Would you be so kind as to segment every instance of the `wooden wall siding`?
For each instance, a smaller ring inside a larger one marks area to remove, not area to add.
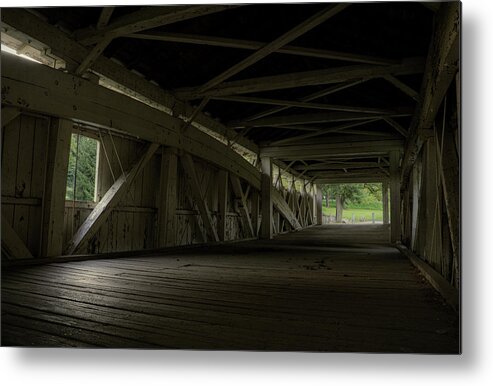
[[[40,256],[42,208],[48,150],[49,126],[50,118],[37,115],[21,114],[2,129],[2,214],[34,256]],[[94,236],[80,249],[79,253],[100,253],[158,248],[157,231],[157,213],[156,202],[159,185],[161,155],[159,151],[152,158],[141,174],[132,184],[128,192]],[[96,201],[102,197],[120,175],[122,170],[127,170],[142,152],[147,143],[132,138],[115,134],[111,135],[105,130],[97,131],[75,126],[73,131],[100,140],[96,190]],[[204,225],[195,205],[182,167],[178,163],[176,230],[176,245],[185,245],[204,242]],[[217,227],[219,205],[217,180],[220,169],[202,160],[194,159],[194,164],[210,210],[213,223]],[[66,245],[94,208],[96,203],[65,201],[63,241]],[[233,193],[232,186],[228,185],[225,241],[239,240],[246,237],[238,211],[238,203]],[[313,199],[310,194],[304,198],[307,203],[303,204],[303,194],[295,192],[281,184],[279,190],[296,213],[308,226],[314,221],[309,211],[313,206]],[[291,230],[290,226],[274,208],[275,234],[284,233]],[[246,202],[250,216],[253,211],[252,200],[253,190],[241,179],[243,193],[249,190]]]
[[[2,205],[2,214],[17,234],[34,256],[40,255],[40,239],[42,210],[41,205],[43,197],[48,134],[49,130],[49,118],[21,114],[2,129],[2,173],[1,177]],[[4,201],[15,202],[15,198],[32,199],[17,203],[4,203]]]
[[[448,135],[457,138],[458,134],[456,104],[449,102],[450,111],[444,110],[448,115],[444,116],[443,104],[441,111],[437,116],[434,128],[434,135],[427,138],[417,158],[409,177],[407,194],[403,194],[402,211],[404,215],[403,238],[414,253],[424,260],[454,287],[459,288],[459,266],[458,259],[454,254],[448,214],[444,192],[444,180],[441,148],[443,148],[444,136]],[[454,89],[448,91],[448,96],[455,94]],[[459,161],[455,168],[458,177]],[[459,202],[460,198],[454,195],[453,199]]]

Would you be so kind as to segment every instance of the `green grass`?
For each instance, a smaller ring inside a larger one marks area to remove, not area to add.
[[[345,219],[351,223],[353,212],[355,216],[355,222],[360,222],[362,217],[365,217],[366,221],[372,221],[372,213],[375,213],[375,221],[383,221],[383,211],[378,209],[366,209],[352,208],[348,208],[343,210],[343,219]],[[334,207],[327,208],[323,206],[323,214],[327,215],[336,216],[336,208]]]

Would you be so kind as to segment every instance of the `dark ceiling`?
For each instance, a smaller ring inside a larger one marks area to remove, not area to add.
[[[291,42],[290,46],[337,51],[400,61],[405,58],[426,57],[431,34],[434,14],[428,7],[416,2],[353,3],[338,14]],[[128,68],[139,72],[149,80],[155,81],[164,89],[171,91],[184,87],[200,86],[253,53],[251,50],[120,37],[113,40],[103,53],[106,57],[115,58]],[[326,7],[327,3],[308,4],[265,4],[245,5],[149,30],[144,33],[177,33],[248,40],[267,43],[275,39]],[[359,106],[392,109],[415,107],[416,101],[383,78],[375,78],[338,92],[316,99],[314,103]],[[227,80],[231,81],[361,64],[347,61],[277,53],[273,53]],[[53,24],[70,33],[95,25],[101,13],[101,7],[65,7],[61,8],[39,8],[35,10]],[[210,100],[203,111],[225,124],[233,121],[238,121],[274,107],[267,105],[218,100]],[[248,138],[260,144],[308,133],[304,130],[268,127],[254,127],[245,134]],[[326,85],[294,88],[247,94],[243,96],[295,101],[328,87]],[[399,136],[395,129],[381,120],[355,128],[369,132],[374,131],[385,136]],[[327,112],[323,110],[290,107],[269,117]],[[419,92],[423,74],[398,76],[401,82]],[[138,11],[141,7],[117,7],[113,13],[110,22],[130,13]],[[317,137],[321,140],[345,138],[342,134],[333,133]],[[401,125],[407,128],[411,120],[409,116],[394,118]],[[338,125],[333,123],[310,124],[310,130]],[[198,105],[200,101],[195,99],[191,104]]]

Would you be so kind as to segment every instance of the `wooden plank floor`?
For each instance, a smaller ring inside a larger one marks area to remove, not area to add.
[[[387,226],[327,225],[280,236],[274,240],[247,242],[175,252],[167,256],[150,256],[53,264],[2,271],[2,346],[51,346],[210,349],[331,351],[336,352],[406,352],[459,353],[459,330],[458,317],[420,276],[412,265],[395,249],[385,245],[388,235]]]

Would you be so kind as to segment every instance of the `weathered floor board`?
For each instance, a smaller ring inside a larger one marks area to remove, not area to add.
[[[2,346],[179,348],[188,349],[300,350],[309,351],[459,353],[459,328],[458,317],[397,250],[386,245],[388,238],[388,226],[374,226],[326,225],[280,236],[274,240],[247,242],[182,251],[165,256],[150,256],[52,264],[4,271],[2,275]]]

